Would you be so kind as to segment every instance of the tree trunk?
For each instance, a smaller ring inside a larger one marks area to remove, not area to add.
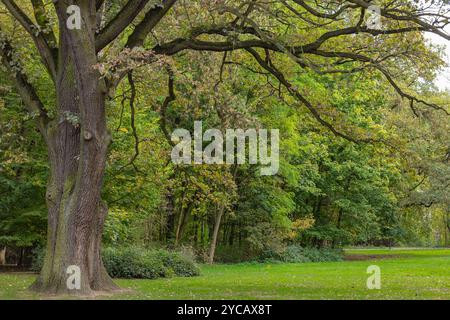
[[[179,243],[181,237],[182,227],[184,223],[185,216],[185,212],[184,208],[181,208],[178,221],[176,233],[175,238],[174,246],[177,247]]]
[[[17,267],[23,267],[24,263],[23,264],[24,256],[24,248],[19,248],[18,250],[18,254]]]
[[[169,192],[166,196],[166,211],[167,221],[165,231],[165,239],[167,243],[173,244],[174,239],[175,217],[175,209],[174,196],[170,193]]]
[[[186,208],[181,208],[179,219],[176,232],[175,241],[175,247],[177,247],[182,239],[184,228],[186,225],[188,218],[188,217],[191,212],[194,205],[193,203],[190,203],[188,207]]]
[[[95,20],[94,9],[95,1],[87,1],[82,5],[83,23],[81,30],[72,30],[62,27],[60,33],[60,52],[58,64],[58,73],[56,84],[58,118],[48,126],[46,140],[48,149],[50,168],[50,178],[48,184],[46,197],[48,209],[48,230],[46,254],[41,274],[32,286],[34,291],[57,294],[93,295],[96,291],[111,291],[117,289],[105,270],[101,258],[101,240],[103,227],[107,212],[107,206],[101,199],[101,194],[107,151],[110,140],[106,125],[105,106],[105,88],[94,66],[97,62],[94,40]],[[70,289],[67,283],[69,277],[68,266],[77,266],[80,271],[80,289]],[[64,27],[67,17],[66,13],[68,4],[62,0],[58,5],[59,24]],[[74,117],[79,119],[79,123],[74,122]]]
[[[336,227],[339,231],[341,228],[341,226],[343,214],[343,210],[344,209],[340,208],[338,213],[338,217]],[[332,247],[333,249],[336,248],[337,243],[337,239],[335,238],[333,238],[332,243]]]
[[[208,261],[209,264],[213,264],[214,260],[215,252],[216,249],[218,236],[220,228],[221,222],[225,207],[222,205],[219,209],[217,214],[216,216],[213,233],[211,240],[210,248],[209,252]]]
[[[448,212],[443,216],[444,230],[443,228],[444,236],[444,247],[448,246],[450,243],[449,243],[450,225],[450,215]]]
[[[5,265],[6,263],[6,246],[0,249],[0,265]]]

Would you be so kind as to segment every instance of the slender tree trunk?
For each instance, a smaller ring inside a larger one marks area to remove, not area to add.
[[[182,208],[180,214],[176,233],[175,242],[175,246],[176,248],[179,244],[182,238],[183,232],[187,222],[189,214],[190,214],[194,205],[193,203],[190,203],[188,207],[186,208]]]
[[[197,216],[194,216],[193,219],[193,230],[194,228],[193,235],[193,240],[194,246],[197,246],[198,244],[198,238],[199,222]]]
[[[447,215],[446,213],[447,220],[446,218],[445,224],[447,228],[445,230],[446,239],[445,246],[450,246],[449,236],[450,232],[450,211],[450,207],[447,207]]]
[[[207,221],[206,223],[204,219],[203,218],[201,222],[200,239],[200,244],[203,248],[203,246],[205,242],[205,230],[207,226]]]
[[[450,225],[450,214],[448,213],[446,213],[443,217],[443,222],[444,226],[443,230],[444,236],[444,241],[443,245],[444,247],[449,245],[449,241]]]
[[[221,222],[224,212],[225,207],[222,205],[219,209],[217,213],[215,221],[214,228],[211,240],[209,254],[208,259],[208,263],[213,265],[214,261],[215,253],[217,244],[218,236],[220,228]]]
[[[339,231],[341,228],[342,219],[343,215],[343,210],[344,209],[340,208],[338,213],[338,217],[336,227]],[[337,239],[334,238],[332,241],[332,248],[336,248],[337,243]]]
[[[178,221],[176,233],[175,238],[175,244],[174,242],[175,247],[177,247],[179,243],[181,236],[182,230],[182,226],[183,226],[186,213],[184,208],[181,208]]]
[[[168,194],[166,197],[166,201],[167,205],[166,204],[167,221],[165,231],[165,239],[167,243],[169,243],[173,244],[172,242],[174,238],[175,215],[175,209],[174,198],[172,194]]]
[[[6,245],[5,247],[1,247],[0,252],[0,265],[5,265],[6,263]]]
[[[48,210],[48,234],[46,254],[42,271],[36,282],[32,285],[33,290],[53,294],[91,295],[96,291],[109,291],[117,289],[105,270],[101,258],[101,240],[103,227],[107,212],[107,206],[101,199],[101,194],[107,151],[110,139],[106,126],[105,105],[105,90],[99,75],[94,66],[97,62],[94,40],[95,20],[95,1],[87,1],[82,4],[83,25],[81,30],[70,30],[62,27],[60,33],[60,50],[58,74],[56,85],[58,118],[48,128],[46,137],[48,148],[50,167],[50,176],[46,195]],[[77,266],[80,271],[80,289],[71,290],[67,284],[69,266]],[[58,5],[58,13],[60,25],[65,27],[67,5],[66,1],[61,1]],[[79,118],[79,123],[73,120]]]

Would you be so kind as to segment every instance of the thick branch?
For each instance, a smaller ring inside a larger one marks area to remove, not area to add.
[[[254,47],[268,49],[275,51],[281,52],[285,51],[297,55],[308,53],[317,49],[328,40],[342,36],[361,33],[365,33],[376,36],[379,35],[387,35],[421,31],[427,31],[423,28],[419,27],[409,27],[387,30],[375,30],[357,26],[345,28],[327,32],[323,34],[315,41],[301,46],[288,46],[276,41],[269,42],[261,39],[258,31],[251,27],[237,28],[233,26],[215,26],[211,28],[200,28],[193,31],[190,38],[179,38],[167,43],[156,46],[153,51],[162,54],[173,55],[181,51],[188,49],[194,50],[223,51],[230,51],[238,49],[245,49],[250,47]],[[215,42],[199,40],[195,38],[203,34],[219,35],[227,37],[236,33],[243,34],[251,34],[259,38],[257,39],[247,40],[241,41],[237,39],[233,41]]]
[[[255,40],[235,41],[236,42],[228,41],[206,41],[188,38],[189,39],[181,38],[164,44],[158,45],[153,48],[153,51],[158,54],[174,55],[182,51],[187,49],[199,51],[214,51],[218,52],[231,51],[239,49],[243,49],[255,47],[256,48],[260,48],[269,49],[275,51],[280,51],[276,45],[268,43],[268,42],[256,39]]]
[[[39,29],[23,11],[17,5],[13,0],[2,0],[3,3],[8,10],[11,14],[22,26],[29,34],[32,38],[35,43],[37,49],[40,54],[45,66],[54,81],[56,78],[56,62],[55,53],[47,41],[43,33]]]
[[[163,0],[161,5],[153,8],[147,12],[144,18],[136,27],[133,32],[128,39],[127,43],[127,47],[132,48],[138,46],[142,46],[146,37],[161,20],[173,6],[178,0]]]
[[[45,139],[46,135],[46,127],[50,120],[48,115],[42,102],[38,96],[35,89],[29,82],[25,74],[24,75],[22,67],[13,59],[16,55],[9,41],[5,39],[0,39],[0,54],[2,62],[9,74],[17,89],[20,96],[25,106],[30,114],[37,116],[38,127]]]
[[[271,63],[269,59],[263,59],[255,50],[250,48],[246,50],[255,58],[259,65],[276,77],[279,82],[288,90],[288,92],[304,104],[318,122],[322,125],[329,129],[333,134],[337,136],[345,139],[352,142],[357,143],[361,142],[361,140],[357,140],[347,135],[342,133],[337,130],[328,122],[322,118],[322,117],[312,104],[302,95],[296,89],[275,66]]]
[[[296,3],[301,6],[311,14],[312,14],[317,17],[326,19],[330,19],[334,20],[335,19],[340,15],[347,9],[351,7],[353,8],[356,6],[348,4],[344,5],[335,11],[334,13],[330,14],[320,12],[308,5],[305,1],[301,0],[292,0]]]
[[[199,40],[194,37],[204,34],[216,34],[224,36],[238,32],[258,36],[260,32],[251,27],[247,27],[238,29],[233,26],[229,28],[216,26],[210,29],[201,29],[194,30],[191,38],[182,38],[154,47],[153,51],[158,54],[174,55],[186,49],[200,51],[210,51],[223,52],[241,49],[246,49],[261,48],[277,52],[287,53],[293,56],[302,67],[309,66],[297,59],[303,54],[311,54],[326,57],[334,57],[347,58],[352,60],[370,64],[381,72],[401,97],[406,98],[411,102],[411,107],[414,111],[413,103],[417,102],[449,114],[447,110],[435,104],[429,103],[404,92],[396,83],[386,70],[377,61],[363,55],[349,52],[327,52],[318,50],[325,41],[335,37],[360,33],[366,33],[374,35],[387,34],[394,34],[421,31],[425,31],[424,27],[406,27],[397,29],[385,30],[374,30],[358,26],[352,27],[326,32],[315,41],[302,46],[286,46],[281,42],[261,40],[263,39],[224,41],[207,41]]]
[[[51,50],[54,52],[54,57],[56,61],[57,58],[57,41],[54,33],[51,26],[49,19],[48,19],[44,3],[42,0],[31,0],[34,12],[34,15],[37,22],[41,29],[43,36]]]
[[[320,56],[326,57],[330,57],[347,58],[352,60],[357,61],[368,63],[373,67],[381,72],[395,90],[402,98],[406,98],[410,101],[410,105],[414,112],[415,112],[413,104],[414,102],[421,103],[425,105],[434,109],[444,111],[448,116],[450,114],[447,110],[442,107],[432,103],[430,103],[404,92],[391,76],[388,71],[375,60],[363,55],[354,53],[346,52],[329,52],[318,50],[310,52]]]
[[[105,1],[103,0],[96,0],[96,10],[100,10],[103,5]]]
[[[115,39],[126,29],[137,16],[145,7],[149,0],[129,0],[119,13],[101,30],[97,36],[96,41],[96,45],[97,51],[100,51]]]

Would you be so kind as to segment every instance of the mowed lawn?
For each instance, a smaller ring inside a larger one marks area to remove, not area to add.
[[[130,291],[112,296],[102,296],[101,299],[450,299],[450,249],[430,249],[426,250],[408,249],[378,250],[346,250],[352,261],[325,263],[283,264],[247,264],[202,266],[202,275],[194,278],[175,278],[155,280],[115,280],[119,285]],[[35,275],[13,274],[0,274],[0,299],[36,299],[43,298],[29,293],[26,289],[33,281]],[[366,271],[369,265],[378,265],[381,269],[381,290],[368,290],[366,286],[368,275]]]

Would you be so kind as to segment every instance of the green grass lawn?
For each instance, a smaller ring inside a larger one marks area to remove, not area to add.
[[[395,250],[368,249],[360,250],[351,249],[346,252],[359,260],[352,261],[321,263],[287,264],[247,264],[202,266],[202,275],[194,278],[177,278],[154,280],[116,280],[119,285],[130,290],[129,292],[102,298],[117,299],[450,299],[450,249],[424,250],[407,249]],[[26,289],[34,279],[35,275],[13,274],[0,274],[0,299],[31,299],[39,297],[29,293]],[[382,290],[368,290],[366,286],[367,275],[366,270],[369,265],[377,265],[381,268]]]

